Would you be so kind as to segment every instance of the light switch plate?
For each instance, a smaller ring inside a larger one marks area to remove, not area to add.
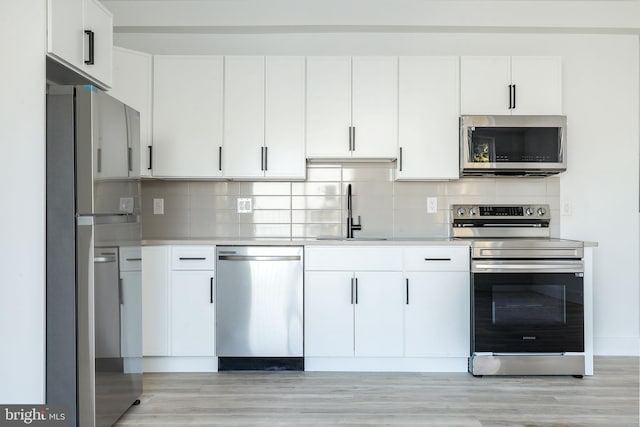
[[[437,213],[437,197],[427,197],[427,213]]]
[[[119,209],[120,211],[126,213],[133,213],[134,205],[134,201],[133,197],[122,197],[120,198]]]
[[[237,198],[237,213],[251,213],[252,211],[252,199],[250,198]]]
[[[153,214],[156,215],[163,215],[164,213],[164,199],[162,198],[154,198],[153,201]]]

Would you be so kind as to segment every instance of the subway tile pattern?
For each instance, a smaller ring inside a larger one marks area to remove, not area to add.
[[[551,235],[559,238],[560,196],[560,180],[558,176],[543,178],[464,178],[453,181],[423,182],[394,182],[395,163],[385,162],[308,163],[306,182],[171,181],[159,180],[145,180],[142,185],[143,238],[148,240],[191,239],[310,239],[318,237],[342,237],[346,235],[347,185],[352,184],[354,218],[361,217],[362,230],[355,233],[363,237],[414,238],[438,238],[449,237],[451,220],[450,205],[462,203],[501,203],[505,204],[534,203],[549,203],[552,217]],[[238,197],[252,199],[252,213],[237,213]],[[164,198],[165,215],[153,215],[153,198]],[[427,213],[427,197],[437,197],[438,213]]]

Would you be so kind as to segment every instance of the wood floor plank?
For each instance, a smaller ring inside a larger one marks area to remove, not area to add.
[[[239,427],[290,426],[406,426],[533,427],[542,426],[561,427],[640,426],[640,357],[598,357],[595,361],[595,376],[581,379],[570,377],[490,377],[476,378],[466,373],[372,373],[264,372],[176,373],[145,374],[141,405],[132,407],[117,423],[117,427],[136,426],[235,426]]]

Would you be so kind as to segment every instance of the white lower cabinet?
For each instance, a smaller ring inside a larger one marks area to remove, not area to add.
[[[470,326],[469,247],[352,247],[318,247],[306,247],[305,303],[305,370],[394,371],[465,371],[469,354]]]
[[[171,275],[171,319],[170,323],[171,345],[171,356],[215,356],[215,341],[214,337],[215,307],[213,296],[214,288],[214,271],[173,271]]]
[[[469,327],[470,305],[469,274],[464,272],[407,272],[406,276],[407,298],[404,313],[404,355],[410,357],[467,357],[469,353]]]

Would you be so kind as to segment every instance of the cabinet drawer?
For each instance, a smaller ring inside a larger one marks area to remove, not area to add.
[[[120,271],[141,271],[142,267],[142,254],[141,247],[121,247],[119,250],[119,257]]]
[[[173,246],[171,253],[171,262],[172,270],[214,270],[215,260],[215,246]]]
[[[400,271],[402,268],[402,249],[397,247],[342,247],[329,246],[325,247],[307,247],[305,251],[305,266],[306,270],[356,271]]]
[[[469,271],[469,247],[416,247],[414,248],[404,248],[404,256],[405,270],[410,271]]]

